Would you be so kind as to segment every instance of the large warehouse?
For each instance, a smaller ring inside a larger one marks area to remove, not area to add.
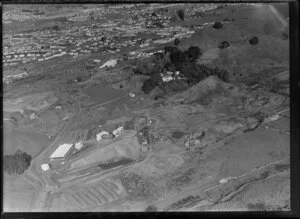
[[[60,145],[50,156],[51,159],[58,158],[64,158],[70,150],[72,148],[73,144],[69,144],[65,143],[65,144]]]

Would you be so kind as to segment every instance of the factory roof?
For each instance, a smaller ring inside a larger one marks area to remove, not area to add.
[[[72,144],[68,144],[66,143],[61,145],[51,154],[50,158],[62,158],[66,156],[66,155],[72,147],[74,145]]]

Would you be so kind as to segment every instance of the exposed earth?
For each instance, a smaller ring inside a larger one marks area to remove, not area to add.
[[[126,15],[119,14],[124,8],[114,6],[68,5],[52,9],[56,5],[35,6],[42,17],[35,18],[32,11],[23,10],[20,15],[12,5],[3,7],[7,23],[3,23],[4,35],[16,36],[20,33],[34,33],[49,28],[56,34],[64,35],[64,29],[75,27],[91,27],[95,24],[104,23],[130,19],[134,21],[113,27],[111,31],[118,32],[118,27],[133,28],[138,23],[147,23],[141,16],[160,18],[169,20],[164,24],[157,23],[146,30],[137,28],[129,38],[129,42],[137,38],[145,40],[139,44],[125,46],[113,52],[104,52],[104,47],[99,47],[99,51],[76,55],[66,54],[55,58],[5,66],[3,72],[4,77],[11,78],[4,83],[3,103],[4,109],[4,156],[12,155],[19,149],[32,157],[29,167],[21,174],[9,174],[4,172],[4,190],[3,212],[117,211],[290,211],[290,167],[289,60],[289,16],[287,3],[273,4],[162,4],[142,4],[129,7]],[[64,158],[49,158],[59,145],[66,143],[74,145],[79,142],[83,145],[79,148],[73,147]],[[156,43],[152,40],[167,40],[158,36],[158,31],[165,32],[181,40],[174,47],[174,40]],[[168,27],[181,27],[185,35],[190,30],[187,36],[179,37]],[[201,51],[195,59],[187,52],[190,47],[198,47]],[[189,59],[181,66],[173,60],[183,54]],[[104,6],[108,12],[98,18],[96,9]],[[111,59],[118,60],[116,65],[102,66]],[[65,17],[72,20],[75,15],[80,17],[77,21],[59,21]],[[97,134],[102,131],[110,133],[99,140]],[[49,164],[49,170],[42,171],[41,164]],[[9,77],[25,71],[25,77]],[[161,56],[162,69],[154,59]],[[119,127],[123,127],[119,134],[111,134]],[[179,10],[183,10],[185,18],[181,20]],[[171,60],[174,65],[170,67],[163,66]],[[59,25],[60,31],[52,30],[54,25]],[[172,47],[169,52],[160,52],[167,47]],[[172,49],[180,55],[172,57]],[[80,15],[89,17],[82,21]],[[176,68],[170,77],[171,68]]]

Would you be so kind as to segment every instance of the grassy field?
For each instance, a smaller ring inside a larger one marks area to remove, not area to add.
[[[11,125],[4,123],[4,131],[3,146],[4,144],[3,150],[3,154],[5,155],[9,154],[13,154],[15,153],[17,149],[19,149],[29,154],[33,157],[37,156],[42,150],[50,144],[50,142],[47,136],[28,130],[24,129],[20,129],[13,127],[7,127]]]

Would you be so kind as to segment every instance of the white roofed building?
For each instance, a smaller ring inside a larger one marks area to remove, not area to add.
[[[73,144],[69,144],[65,143],[65,144],[60,145],[50,156],[51,159],[58,158],[64,158],[71,149],[73,146]]]
[[[83,146],[82,142],[77,142],[75,145],[75,149],[80,150]]]
[[[122,127],[121,125],[120,127],[113,131],[113,135],[117,137],[121,134],[124,129],[123,125]]]
[[[42,163],[41,168],[43,171],[48,171],[50,168],[49,164],[43,164]]]
[[[100,68],[109,67],[113,67],[117,64],[117,60],[112,59],[106,62],[106,63],[101,66],[100,67]]]
[[[96,137],[97,141],[98,141],[102,140],[104,135],[109,135],[109,132],[105,131],[102,131],[96,135]]]

